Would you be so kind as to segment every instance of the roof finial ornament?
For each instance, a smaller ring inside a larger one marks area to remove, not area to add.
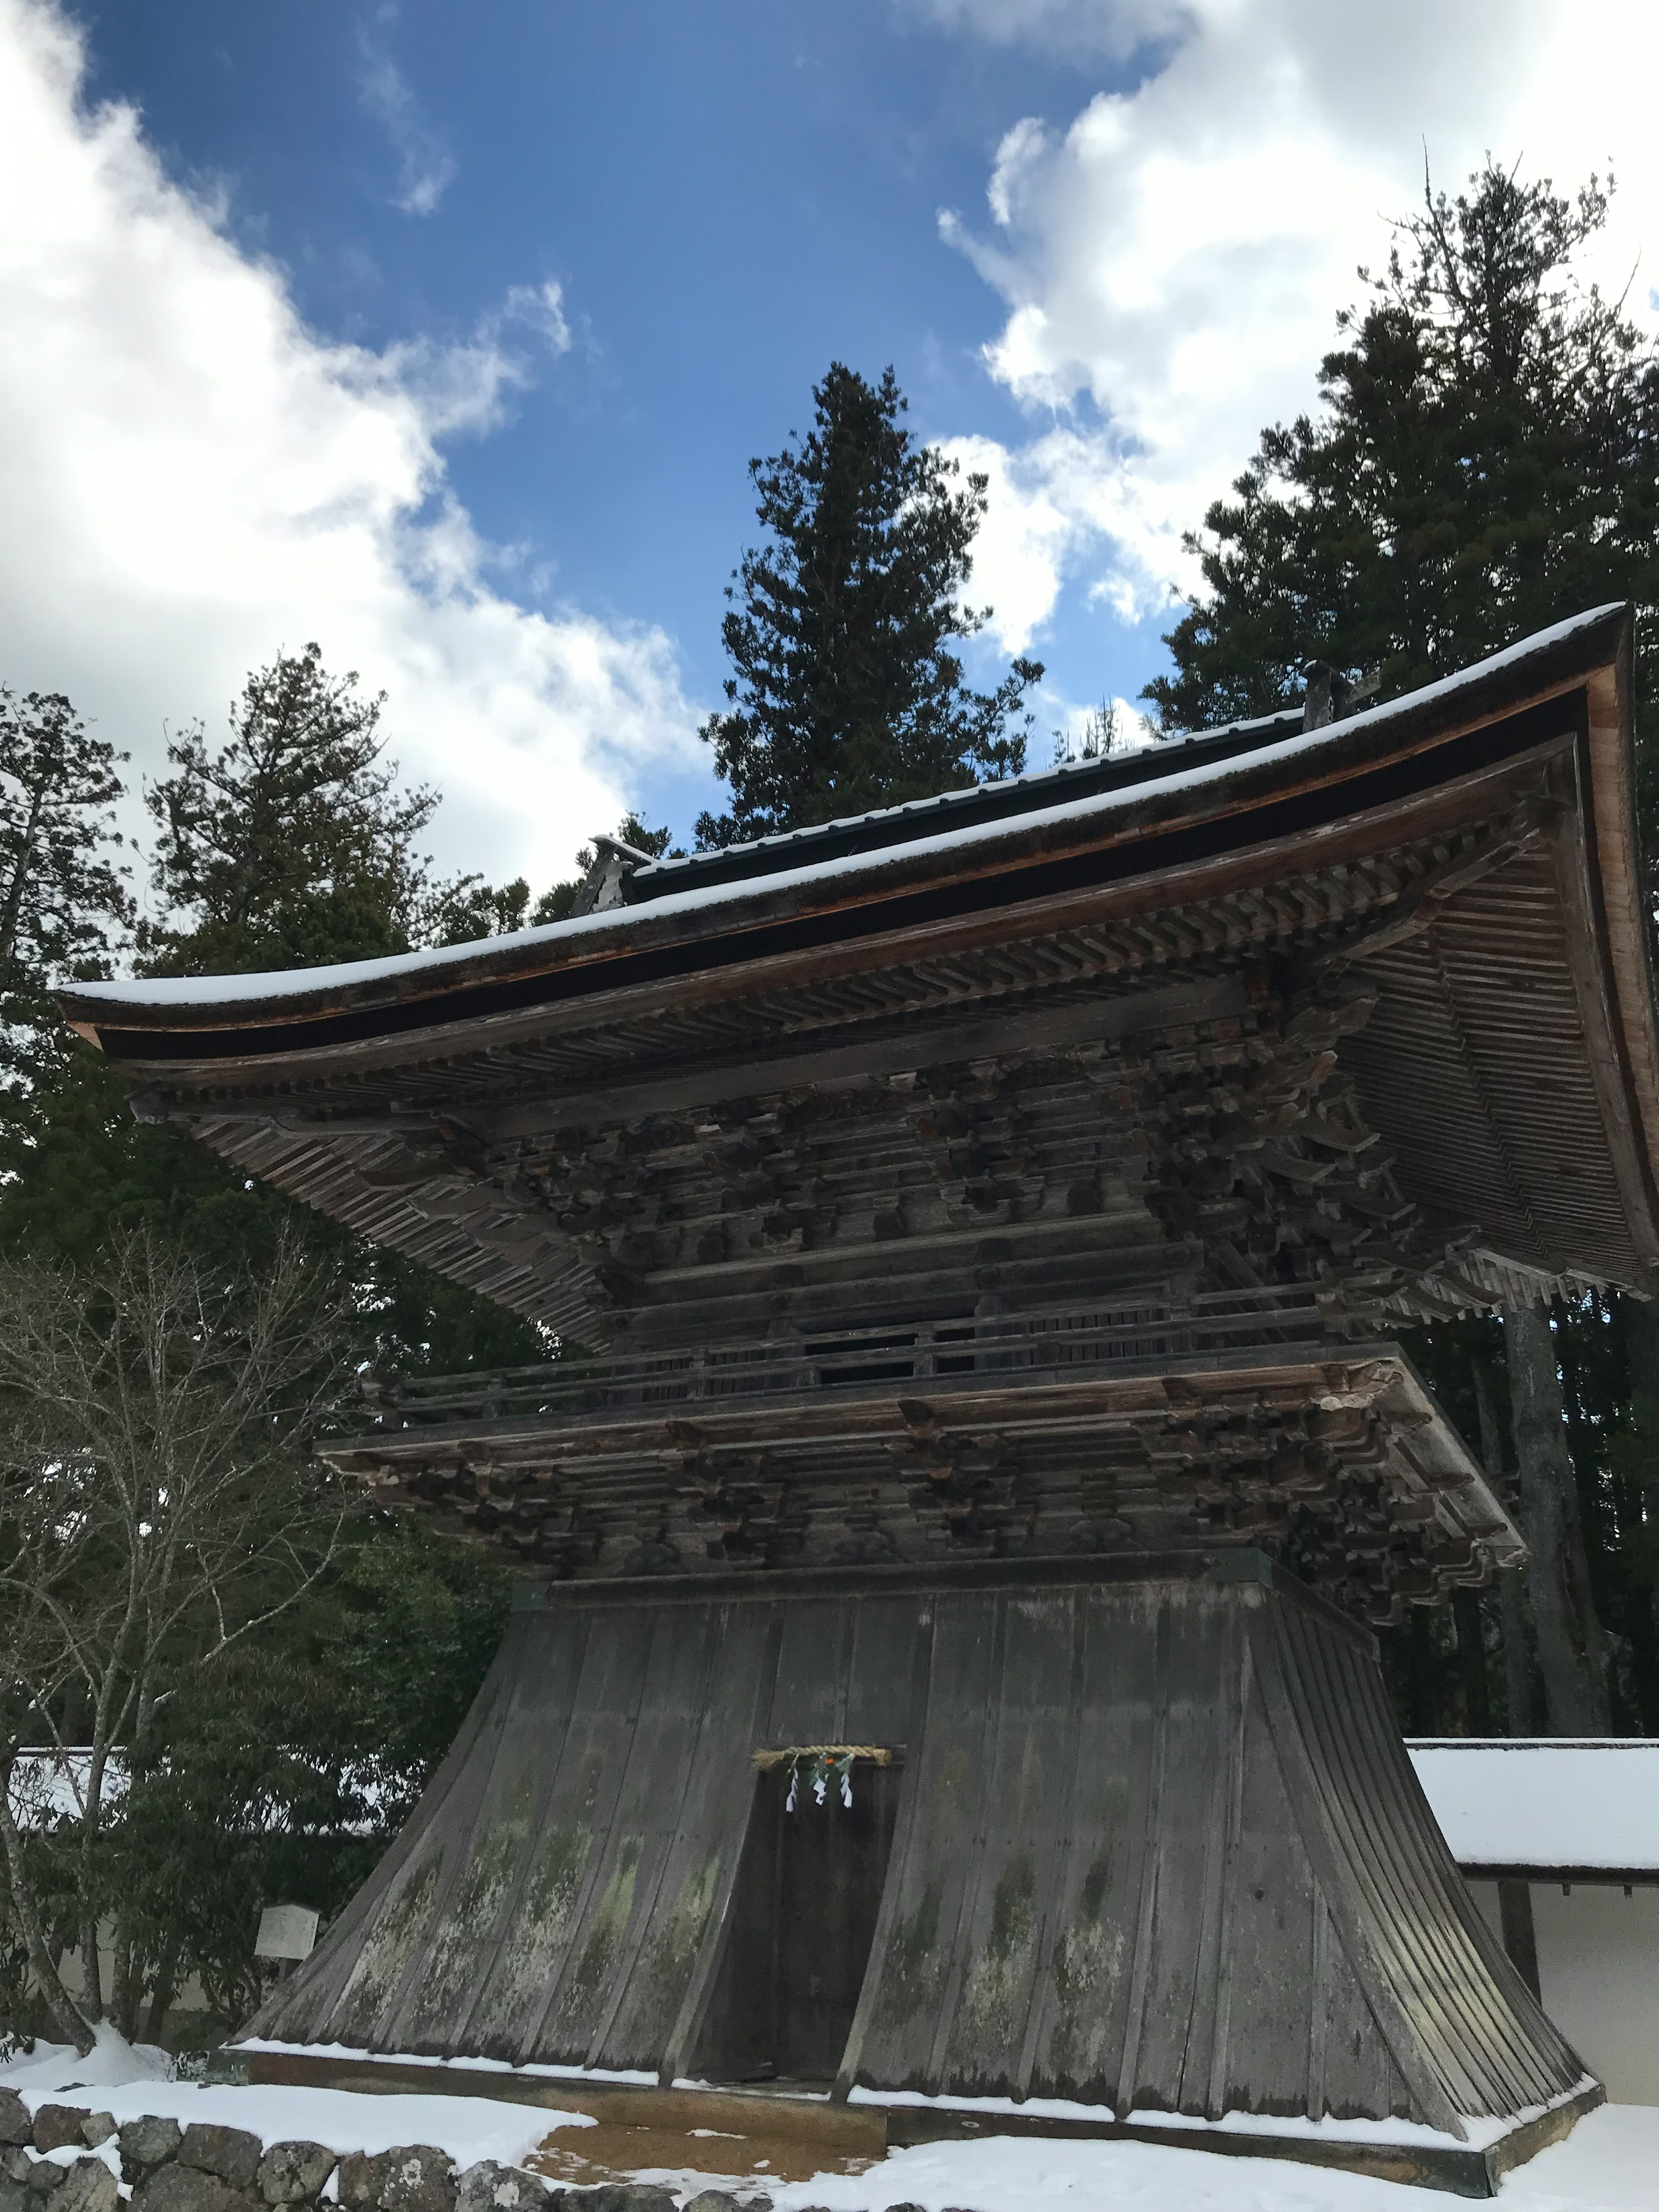
[[[1303,729],[1306,732],[1323,727],[1335,718],[1340,678],[1336,671],[1328,664],[1316,659],[1306,662],[1302,672],[1305,680]]]
[[[574,917],[608,909],[627,903],[625,884],[635,870],[649,863],[653,856],[608,835],[597,835],[591,840],[594,855],[582,885],[569,910]]]

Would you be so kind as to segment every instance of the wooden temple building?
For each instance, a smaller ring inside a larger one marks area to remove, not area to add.
[[[545,1326],[561,1354],[539,1369],[387,1387],[329,1452],[337,1466],[515,1568],[522,1599],[458,1744],[377,1873],[255,2025],[268,2040],[705,2084],[793,2084],[893,2111],[958,2099],[1195,2142],[1228,2115],[1293,2123],[1408,2122],[1495,2167],[1564,2129],[1601,2092],[1486,1929],[1428,1812],[1384,1700],[1373,1630],[1516,1563],[1518,1533],[1396,1341],[1402,1326],[1590,1284],[1655,1286],[1659,1068],[1633,817],[1628,611],[1587,615],[1416,695],[1312,728],[1299,712],[677,861],[605,846],[576,917],[449,951],[289,975],[75,988],[64,1004],[133,1085],[135,1111],[182,1124],[226,1160]]]

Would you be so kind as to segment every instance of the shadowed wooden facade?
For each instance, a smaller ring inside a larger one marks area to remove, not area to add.
[[[70,1014],[133,1079],[137,1111],[182,1121],[226,1158],[559,1331],[566,1355],[543,1370],[373,1389],[362,1430],[330,1448],[340,1467],[515,1565],[532,1588],[453,1757],[381,1870],[258,2025],[284,2039],[732,2079],[834,2079],[839,2092],[1066,2096],[1101,2108],[1407,2118],[1445,2131],[1571,2099],[1583,2073],[1486,1935],[1425,1810],[1382,1701],[1370,1630],[1521,1556],[1502,1506],[1392,1340],[1402,1321],[1536,1297],[1577,1280],[1653,1288],[1659,1085],[1631,796],[1628,614],[1614,608],[1565,625],[1443,685],[1317,730],[1291,716],[676,863],[605,851],[586,915],[518,938],[346,969],[67,992]],[[848,1743],[888,1755],[854,1768],[854,1808],[781,1809],[784,1781],[755,1752]]]

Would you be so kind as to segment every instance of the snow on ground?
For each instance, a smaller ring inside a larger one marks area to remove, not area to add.
[[[1002,2137],[902,2149],[861,2175],[826,2174],[791,2185],[721,2174],[712,2139],[707,2166],[641,2170],[635,2178],[690,2193],[723,2182],[746,2195],[766,2185],[778,2212],[878,2212],[907,2201],[934,2212],[965,2206],[974,2212],[1448,2212],[1456,2200],[1444,2194],[1315,2166],[1137,2143]],[[166,2056],[100,2029],[96,2050],[82,2060],[69,2046],[39,2045],[34,2054],[0,2068],[0,2081],[17,2089],[29,2106],[79,2090],[120,2122],[148,2113],[245,2127],[268,2142],[294,2137],[319,2141],[340,2152],[431,2143],[465,2166],[484,2157],[517,2165],[554,2130],[593,2124],[583,2115],[465,2096],[374,2094],[274,2085],[200,2087],[157,2077]],[[1650,2212],[1659,2199],[1659,2107],[1611,2106],[1589,2114],[1566,2139],[1504,2178],[1498,2212]]]
[[[89,2088],[131,2083],[146,2080],[171,2080],[173,2060],[157,2046],[131,2045],[112,2026],[102,2022],[94,2028],[95,2044],[92,2052],[83,2057],[72,2045],[37,2042],[33,2054],[17,2057],[0,2066],[0,2082],[28,2098],[31,2093],[49,2094],[73,2082]]]
[[[1460,2200],[1445,2193],[1315,2166],[1131,2143],[1000,2137],[975,2142],[932,2145],[896,2152],[861,2176],[827,2175],[769,2189],[777,2212],[803,2212],[810,2205],[834,2212],[875,2212],[907,2201],[934,2212],[963,2206],[975,2212],[1450,2212]],[[1653,2212],[1659,2192],[1659,2107],[1607,2106],[1585,2117],[1569,2138],[1504,2178],[1497,2212]],[[635,2177],[688,2192],[721,2181],[706,2171],[656,2169]],[[753,2191],[754,2176],[729,2185]]]
[[[587,2116],[522,2104],[441,2094],[368,2095],[344,2090],[281,2085],[204,2086],[159,2077],[171,2063],[161,2051],[129,2045],[112,2030],[100,2027],[94,2052],[82,2059],[71,2046],[38,2044],[34,2053],[0,2067],[0,2083],[15,2089],[32,2111],[42,2102],[64,2099],[110,2112],[118,2124],[143,2114],[221,2124],[253,2131],[266,2144],[288,2138],[316,2141],[335,2150],[378,2152],[401,2145],[426,2144],[440,2148],[462,2166],[486,2158],[516,2165],[557,2128],[592,2126]]]

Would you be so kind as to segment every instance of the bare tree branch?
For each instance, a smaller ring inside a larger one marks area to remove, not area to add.
[[[142,1753],[156,1712],[175,1688],[295,1603],[332,1558],[340,1506],[308,1441],[335,1389],[327,1346],[338,1342],[339,1287],[289,1233],[265,1266],[216,1280],[198,1260],[145,1231],[118,1241],[98,1267],[79,1271],[26,1260],[0,1263],[0,1768],[28,1737],[63,1742],[60,1713],[71,1689],[88,1714],[75,1868],[87,2020],[102,2014],[96,1931],[104,1906],[98,1870],[112,1765]],[[2,1822],[14,1911],[26,1939],[40,1919],[23,1844],[8,1809]],[[31,1966],[60,2025],[73,2008],[49,1955],[29,1940]]]

